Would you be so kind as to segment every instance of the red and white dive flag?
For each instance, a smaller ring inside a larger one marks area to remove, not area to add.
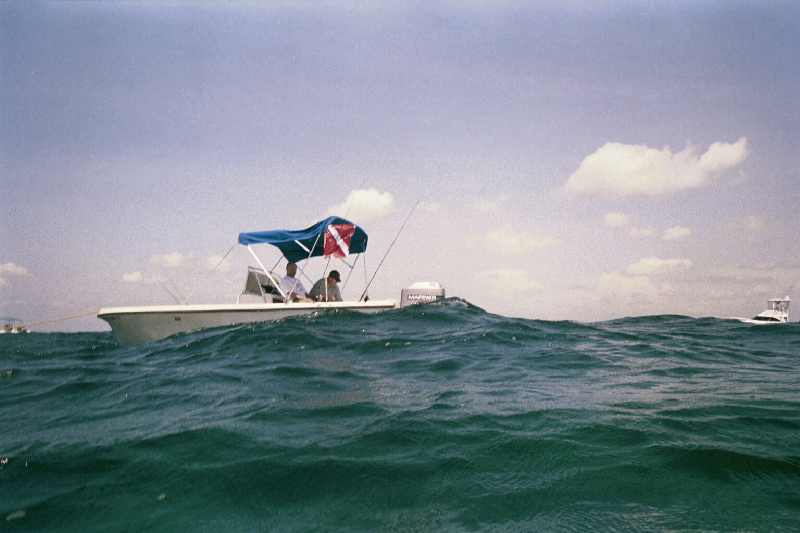
[[[325,234],[324,251],[324,257],[334,257],[343,258],[348,256],[351,239],[355,231],[356,226],[351,224],[342,224],[338,225],[329,225]]]

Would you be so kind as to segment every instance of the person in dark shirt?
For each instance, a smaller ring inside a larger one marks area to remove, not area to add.
[[[337,301],[343,301],[340,290],[337,284],[341,281],[338,271],[332,270],[328,275],[328,276],[317,281],[307,295],[311,300],[328,302]]]

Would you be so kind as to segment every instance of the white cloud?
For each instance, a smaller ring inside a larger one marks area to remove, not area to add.
[[[645,276],[638,276],[629,277],[621,275],[617,273],[606,273],[600,277],[594,289],[594,296],[602,300],[612,299],[611,300],[627,299],[635,297],[650,299],[654,298],[660,291],[659,287],[655,285]]]
[[[143,280],[143,276],[141,272],[135,271],[137,272],[123,274],[122,281],[129,283],[141,283]]]
[[[542,285],[534,280],[529,279],[523,270],[515,269],[499,269],[483,271],[475,274],[475,279],[480,283],[489,288],[491,292],[504,297],[513,297],[519,295],[520,292],[535,291],[542,290]]]
[[[4,274],[10,276],[28,276],[28,269],[22,266],[20,266],[14,263],[3,263],[0,267],[0,274]]]
[[[154,265],[162,267],[166,269],[177,269],[187,264],[187,262],[191,260],[192,256],[191,254],[186,256],[178,252],[172,252],[172,253],[161,255],[155,255],[150,258],[150,263]]]
[[[709,277],[746,284],[763,283],[770,285],[770,291],[779,290],[777,291],[790,290],[790,284],[800,277],[800,263],[796,262],[787,264],[779,263],[765,263],[753,265],[726,266],[713,268],[707,273]]]
[[[27,276],[29,273],[27,269],[12,262],[8,262],[0,265],[0,275],[19,276]]]
[[[631,217],[625,213],[619,212],[609,212],[604,217],[604,226],[617,229],[627,228],[627,233],[630,238],[650,238],[655,235],[655,231],[647,228],[639,228],[631,225]]]
[[[669,285],[662,283],[655,283],[645,276],[628,276],[614,272],[608,272],[597,277],[593,277],[573,286],[566,291],[562,290],[559,299],[563,306],[563,302],[578,302],[579,304],[556,309],[554,317],[561,319],[596,320],[598,316],[606,318],[628,316],[636,316],[657,314],[655,305],[662,295],[668,294],[672,290]],[[596,313],[597,309],[602,309],[602,313]]]
[[[644,276],[672,272],[689,269],[692,265],[692,261],[687,259],[662,259],[654,257],[645,258],[634,264],[630,265],[627,269],[627,273],[636,276]]]
[[[603,309],[599,316],[612,317],[652,315],[675,312],[672,304],[676,290],[670,283],[658,281],[643,275],[627,275],[623,273],[609,272],[588,280],[584,284],[576,285],[563,296],[564,301],[580,301],[582,309],[573,309],[563,316],[570,317],[587,311],[587,317],[598,316],[589,309]]]
[[[751,215],[746,217],[742,220],[742,226],[750,230],[755,231],[759,231],[764,228],[765,225],[764,220],[756,216]]]
[[[6,277],[18,276],[26,276],[30,274],[26,268],[11,262],[0,264],[0,288],[6,287],[10,285],[10,281]]]
[[[421,205],[421,209],[423,212],[430,213],[438,212],[441,208],[441,204],[434,202],[423,202]]]
[[[656,231],[649,228],[639,228],[631,225],[631,217],[625,213],[619,212],[609,212],[604,217],[604,226],[612,228],[627,228],[628,236],[632,238],[651,238],[656,235]],[[691,228],[678,226],[677,227],[669,228],[662,234],[661,240],[666,241],[678,239],[685,237],[691,234]]]
[[[227,261],[224,257],[217,255],[207,257],[206,262],[206,266],[208,270],[222,272],[227,272],[231,271],[232,267],[231,263]]]
[[[582,161],[577,171],[570,176],[565,186],[566,190],[571,193],[609,199],[643,195],[653,196],[673,193],[684,189],[701,187],[709,183],[711,174],[733,167],[741,163],[747,157],[747,141],[745,137],[734,143],[715,142],[700,158],[696,155],[694,147],[690,145],[680,152],[673,154],[668,146],[660,150],[641,145],[626,145],[619,143],[607,143]]]
[[[330,207],[327,211],[328,216],[338,216],[352,221],[359,224],[387,216],[395,211],[393,196],[387,192],[382,193],[374,188],[355,190],[351,191],[347,197],[341,204]]]
[[[146,276],[138,271],[128,273],[124,273],[122,277],[122,281],[127,283],[151,285],[162,284],[166,283],[170,281],[169,277],[154,275],[150,275]]]
[[[604,222],[605,226],[614,228],[623,227],[629,224],[630,220],[630,216],[624,213],[620,212],[611,212],[606,214],[604,218]]]
[[[667,241],[679,239],[684,238],[692,234],[692,230],[687,227],[677,226],[665,230],[661,238],[662,241]]]
[[[742,137],[735,143],[714,142],[709,148],[701,157],[697,165],[700,172],[709,173],[721,171],[739,164],[746,158],[747,154],[746,138]]]
[[[639,228],[631,227],[628,231],[628,235],[632,238],[650,238],[655,236],[655,231],[651,229],[647,228]]]
[[[497,253],[506,254],[521,253],[552,245],[556,243],[555,239],[533,232],[516,232],[509,224],[501,228],[489,231],[483,236],[482,243],[485,250],[490,253]]]
[[[508,200],[508,196],[504,195],[497,198],[489,200],[489,199],[480,198],[473,201],[473,206],[477,211],[482,212],[495,212],[499,211],[504,203]]]

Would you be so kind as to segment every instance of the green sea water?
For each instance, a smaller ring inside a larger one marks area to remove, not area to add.
[[[117,345],[111,333],[36,333],[0,336],[0,531],[398,531],[541,531],[690,532],[800,531],[800,324],[757,326],[727,320],[658,315],[590,324],[512,319],[490,314],[456,298],[373,315],[335,313],[191,333],[140,346]]]

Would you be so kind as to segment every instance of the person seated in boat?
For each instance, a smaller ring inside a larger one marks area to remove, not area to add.
[[[281,280],[279,284],[282,291],[286,294],[289,301],[312,301],[307,297],[307,293],[301,281],[295,277],[297,272],[297,266],[293,263],[288,263],[286,267],[286,275]]]
[[[332,270],[328,275],[328,276],[317,281],[307,295],[311,300],[328,302],[339,301],[343,301],[340,290],[337,284],[341,281],[338,271]]]

